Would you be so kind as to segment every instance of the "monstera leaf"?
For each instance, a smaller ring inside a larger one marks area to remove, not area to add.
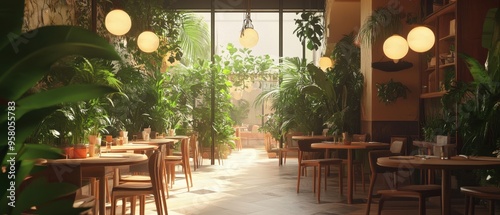
[[[0,102],[2,109],[0,124],[1,129],[0,138],[7,141],[0,142],[0,159],[8,171],[0,173],[0,214],[18,214],[36,204],[43,204],[54,201],[52,197],[62,196],[77,189],[66,186],[50,185],[46,182],[38,181],[27,187],[22,189],[28,193],[38,189],[40,195],[23,194],[20,187],[22,182],[34,169],[34,158],[60,158],[60,150],[44,145],[23,144],[26,139],[43,120],[57,109],[57,105],[66,102],[81,101],[99,97],[109,93],[118,92],[115,88],[97,85],[66,86],[48,91],[27,96],[26,92],[48,73],[51,65],[61,58],[70,55],[81,55],[87,57],[96,57],[114,60],[120,59],[113,46],[95,34],[79,27],[63,26],[51,26],[35,29],[29,32],[21,33],[24,10],[24,1],[1,1],[0,6],[0,22],[2,26],[0,30],[0,56],[2,56],[0,66]],[[66,202],[65,205],[59,205],[59,209],[66,208],[71,209],[71,202]],[[68,211],[62,214],[71,214],[74,212]],[[11,195],[10,191],[14,191],[16,195]],[[58,186],[62,189],[52,189]]]

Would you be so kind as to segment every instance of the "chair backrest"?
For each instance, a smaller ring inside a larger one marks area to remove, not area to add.
[[[398,154],[403,154],[402,152],[403,146],[403,142],[399,140],[391,142],[390,147],[390,149],[391,153]]]
[[[397,136],[393,136],[392,138],[391,136],[391,142],[390,140],[391,146],[391,151],[394,153],[399,153],[403,155],[406,155],[408,152],[408,138],[406,137]],[[398,144],[396,145],[401,144],[401,147],[398,151],[399,146],[394,146],[394,151],[392,147],[392,146],[394,142],[399,141],[402,143],[396,143]]]
[[[162,198],[167,198],[165,195],[164,185],[166,184],[166,179],[164,171],[163,153],[158,149],[153,152],[153,153],[148,160],[148,164],[150,177],[154,194],[158,200],[156,203],[157,210],[162,210],[157,212],[160,214],[167,214],[167,211],[163,211],[164,209],[166,210],[167,206],[162,204],[166,203],[165,201],[161,201]]]
[[[367,140],[367,134],[353,134],[352,138],[352,142],[366,142]]]
[[[290,132],[285,135],[285,148],[295,148],[299,146],[295,144],[297,143],[292,140],[292,136],[304,135],[303,134],[302,132]]]
[[[193,155],[197,150],[198,152],[198,139],[197,141],[198,135],[196,133],[192,133],[194,134],[191,134],[189,141],[189,145],[190,155]],[[238,131],[240,130],[238,129],[237,129]]]
[[[192,138],[185,138],[181,140],[181,153],[183,161],[184,162],[188,164],[190,156],[189,157],[190,149],[190,139]]]

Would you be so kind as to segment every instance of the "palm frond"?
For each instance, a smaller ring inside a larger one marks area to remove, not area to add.
[[[396,34],[402,29],[401,17],[401,13],[399,11],[385,7],[374,10],[372,15],[368,16],[364,24],[360,27],[357,39],[362,45],[369,46],[378,39],[384,39],[391,35]]]

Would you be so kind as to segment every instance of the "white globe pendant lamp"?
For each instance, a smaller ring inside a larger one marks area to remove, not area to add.
[[[320,57],[319,61],[319,65],[320,69],[326,72],[328,68],[334,67],[333,66],[333,62],[331,58],[324,56],[322,57]]]
[[[258,42],[259,41],[259,37],[258,33],[255,29],[251,28],[245,28],[240,36],[239,41],[241,45],[245,48],[253,48]]]
[[[423,26],[419,26],[414,28],[408,33],[407,39],[410,50],[411,49],[416,52],[421,53],[425,52],[431,49],[433,46],[435,42],[435,36],[432,30],[427,27]]]
[[[154,33],[150,31],[144,31],[138,36],[137,40],[137,44],[140,50],[146,53],[150,53],[155,51],[158,49],[159,45],[159,40],[158,36]]]
[[[131,28],[131,19],[129,15],[124,11],[120,9],[116,9],[111,11],[106,15],[105,20],[105,26],[108,31],[109,32],[114,35],[119,36],[126,34]]]
[[[399,35],[394,35],[386,39],[383,45],[383,51],[386,56],[391,59],[396,63],[405,56],[408,52],[409,48],[408,43],[405,38],[404,38]]]
[[[253,25],[252,22],[250,14],[250,0],[248,0],[248,4],[246,13],[245,18],[243,21],[243,25],[241,31],[239,41],[241,45],[245,48],[252,48],[257,44],[259,40],[259,36],[257,31],[255,30]]]

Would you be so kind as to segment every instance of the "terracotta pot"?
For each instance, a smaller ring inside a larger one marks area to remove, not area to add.
[[[74,149],[74,158],[86,158],[87,156],[87,147],[83,146],[76,146]]]
[[[350,145],[351,143],[351,137],[350,137],[348,132],[343,132],[342,134],[343,140],[343,144],[346,145]]]
[[[67,159],[71,159],[74,158],[74,147],[65,147],[64,150],[65,154]]]

